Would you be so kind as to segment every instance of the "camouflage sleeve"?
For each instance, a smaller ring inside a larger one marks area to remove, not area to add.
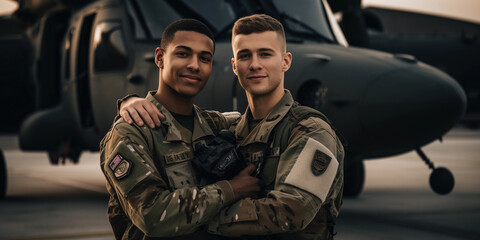
[[[117,195],[122,208],[134,225],[144,232],[146,236],[157,237],[169,237],[191,233],[218,214],[220,209],[233,201],[233,191],[228,181],[221,181],[201,188],[195,187],[183,188],[172,191],[157,170],[150,150],[154,147],[148,145],[148,129],[130,125],[126,123],[119,123],[114,126],[101,143],[102,170]]]
[[[207,123],[212,130],[215,134],[224,129],[228,129],[229,125],[227,125],[227,121],[226,117],[221,114],[220,112],[216,111],[203,109],[196,106],[198,112],[204,117],[207,122]]]
[[[307,149],[310,141],[314,140],[323,144],[328,150],[336,155],[338,146],[335,135],[328,125],[323,120],[316,118],[309,118],[299,123],[290,134],[289,145],[280,156],[276,176],[274,189],[267,192],[266,197],[258,199],[245,198],[222,210],[218,218],[209,223],[208,231],[214,234],[232,237],[246,235],[262,235],[293,232],[301,231],[313,220],[323,203],[332,201],[341,190],[336,187],[330,187],[342,182],[337,179],[343,177],[339,166],[334,164],[330,172],[329,183],[325,183],[327,172],[320,174],[305,180],[305,170],[300,167],[302,162],[312,163],[313,154],[305,157],[305,153],[311,151]],[[312,182],[313,186],[328,185],[323,187],[323,191],[312,190],[307,186],[286,181],[295,174],[300,175],[296,177],[304,178],[302,182]],[[309,172],[312,166],[308,165]],[[344,156],[340,156],[342,162]]]

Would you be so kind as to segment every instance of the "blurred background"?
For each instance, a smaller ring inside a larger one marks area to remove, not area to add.
[[[286,77],[298,82],[285,82],[299,102],[325,112],[347,141],[345,199],[336,228],[338,239],[480,239],[480,60],[480,1],[476,0],[303,0],[296,3],[297,11],[286,1],[211,1],[207,3],[193,0],[148,2],[139,0],[88,0],[0,0],[0,239],[114,239],[106,214],[108,196],[98,164],[98,143],[108,129],[115,114],[115,100],[131,92],[142,95],[156,87],[156,68],[152,66],[153,50],[165,25],[179,17],[196,17],[207,23],[214,31],[217,41],[214,69],[208,85],[196,101],[201,106],[222,111],[243,110],[247,104],[228,63],[231,53],[229,41],[231,22],[240,16],[260,12],[267,13],[282,21],[286,29],[289,50],[294,54],[294,65]]]

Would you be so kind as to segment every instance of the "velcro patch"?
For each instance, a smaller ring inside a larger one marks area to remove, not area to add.
[[[326,154],[319,150],[316,150],[316,151],[313,158],[311,166],[312,172],[315,176],[318,176],[323,174],[329,165],[332,158]]]
[[[285,183],[307,191],[316,196],[323,202],[325,202],[327,196],[337,172],[339,164],[337,160],[330,150],[321,143],[311,138],[309,138],[303,148],[290,172],[285,180]]]
[[[117,154],[114,159],[110,162],[109,166],[112,171],[116,168],[123,158],[120,154]]]
[[[113,172],[116,179],[119,180],[129,175],[133,166],[131,162],[126,159],[125,159],[119,154],[117,154],[114,159],[110,162],[109,167]]]

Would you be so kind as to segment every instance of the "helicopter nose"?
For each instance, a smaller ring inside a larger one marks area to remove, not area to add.
[[[451,77],[440,71],[423,64],[405,69],[395,70],[381,76],[369,87],[360,104],[360,117],[364,133],[374,144],[371,149],[382,149],[387,152],[395,146],[404,146],[405,151],[425,144],[444,135],[462,116],[466,107],[466,96],[459,84]],[[382,155],[381,152],[374,155]]]

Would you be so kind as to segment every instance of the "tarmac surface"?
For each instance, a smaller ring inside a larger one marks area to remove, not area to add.
[[[443,143],[437,141],[422,148],[435,165],[449,168],[455,176],[455,189],[448,195],[440,196],[430,190],[428,182],[430,170],[414,152],[383,159],[365,161],[366,180],[363,192],[358,198],[345,199],[337,224],[337,240],[366,239],[480,239],[480,130],[472,130],[456,128],[443,139]],[[104,178],[98,166],[98,153],[83,152],[79,164],[68,163],[64,165],[55,166],[48,164],[47,153],[37,153],[21,152],[18,147],[16,136],[0,136],[0,147],[3,151],[7,162],[8,176],[8,186],[6,199],[0,201],[0,240],[41,239],[50,239],[103,240],[114,239],[106,214],[108,197],[104,184]]]

